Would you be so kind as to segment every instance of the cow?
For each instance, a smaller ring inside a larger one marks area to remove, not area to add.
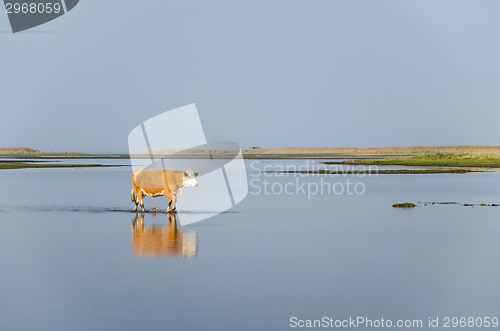
[[[137,210],[138,205],[140,205],[143,212],[145,211],[144,204],[144,197],[149,196],[154,197],[165,196],[169,199],[167,212],[172,212],[176,210],[176,199],[182,194],[184,186],[190,186],[197,187],[198,183],[195,177],[199,174],[189,169],[185,171],[180,171],[156,169],[135,169],[132,176],[133,182],[133,187],[131,193],[131,197],[132,201],[135,205],[133,211]]]

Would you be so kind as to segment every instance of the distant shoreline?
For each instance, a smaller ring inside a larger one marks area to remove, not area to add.
[[[263,148],[257,147],[241,150],[244,159],[281,160],[292,159],[347,160],[340,162],[325,162],[329,164],[372,165],[428,166],[435,167],[471,167],[500,168],[500,146],[420,146],[398,147],[350,148],[302,148],[298,147],[284,148]],[[25,147],[17,148],[0,148],[0,165],[3,159],[25,160],[50,159],[54,160],[63,159],[149,159],[152,155],[156,158],[196,159],[232,159],[238,154],[240,150],[155,150],[150,153],[141,153],[133,155],[125,154],[94,154],[74,152],[45,152]],[[70,165],[60,165],[52,167],[67,167]],[[4,164],[3,168],[10,168]],[[36,167],[32,163],[29,167]]]
[[[488,155],[500,157],[500,146],[474,146],[463,145],[459,146],[435,146],[381,147],[359,148],[343,147],[333,148],[311,147],[307,148],[299,147],[275,148],[265,148],[255,147],[241,150],[244,158],[249,159],[366,159],[378,158],[414,156],[439,153],[454,154]],[[131,157],[126,153],[107,153],[99,154],[76,152],[45,152],[27,147],[5,148],[0,147],[0,158],[29,159],[43,158],[66,159],[128,159]],[[204,150],[190,150],[185,152],[176,150],[159,150],[151,152],[156,156],[159,157],[175,154],[175,158],[232,158],[239,151]],[[150,158],[150,153],[141,153],[133,156],[133,158],[141,158],[146,159]]]
[[[273,149],[253,148],[242,151],[244,159],[265,160],[299,160],[314,159],[323,160],[326,165],[396,166],[425,167],[425,169],[415,169],[393,170],[381,169],[379,174],[414,174],[482,172],[487,169],[500,168],[500,146],[457,146],[433,147],[417,146],[415,147],[356,148],[293,148]],[[161,158],[184,159],[232,159],[241,151],[237,150],[156,150],[151,153],[141,153],[133,155],[125,154],[99,154],[42,152],[27,148],[21,148],[19,153],[2,153],[13,149],[0,149],[0,169],[43,168],[69,168],[110,167],[118,165],[88,164],[68,164],[48,163],[41,161],[67,159],[140,159]],[[307,172],[311,174],[326,174],[326,172]],[[337,169],[327,172],[331,174],[336,173]],[[358,170],[352,171],[361,174]]]
[[[35,168],[82,168],[105,167],[119,167],[124,165],[114,165],[92,164],[66,164],[48,163],[50,164],[44,163],[34,163],[12,162],[0,162],[0,170],[16,169]]]

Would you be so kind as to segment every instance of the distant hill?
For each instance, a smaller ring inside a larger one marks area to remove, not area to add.
[[[423,155],[441,153],[479,155],[494,155],[500,158],[500,146],[471,146],[464,145],[460,146],[416,146],[370,147],[366,148],[344,147],[301,147],[269,148],[253,147],[241,150],[245,158],[298,158],[317,157],[321,158],[353,156],[360,157],[385,156],[408,156]],[[59,156],[63,157],[74,156],[108,156],[128,158],[128,154],[93,154],[78,152],[42,152],[39,150],[27,147],[14,147],[10,148],[0,147],[0,155],[22,155],[26,157],[31,156],[41,157],[46,156]],[[140,158],[144,157],[149,158],[151,153],[158,157],[184,151],[180,149],[159,149],[157,150],[140,152],[132,154],[132,158]],[[190,150],[182,154],[186,154],[188,158],[198,158],[202,155],[207,156],[207,150]],[[233,157],[233,151],[212,149],[213,157]]]
[[[304,155],[313,154],[324,154],[363,155],[367,156],[376,155],[417,155],[439,153],[470,154],[487,154],[500,155],[500,146],[423,146],[393,147],[379,147],[359,148],[347,147],[329,148],[315,147],[303,148],[299,147],[277,148],[250,148],[243,151],[245,156],[275,154],[273,155],[285,154],[289,155],[300,154]]]
[[[12,147],[10,148],[0,147],[0,154],[25,154],[36,153],[40,153],[40,150],[35,149],[26,147]]]
[[[426,155],[439,153],[452,154],[483,155],[492,155],[500,158],[500,146],[467,146],[416,146],[370,147],[366,148],[344,147],[299,147],[271,148],[253,147],[242,150],[244,157],[249,159],[268,158],[327,158],[352,157],[363,158],[393,156],[407,156]],[[175,156],[187,158],[199,158],[210,157],[219,158],[234,157],[234,151],[211,149],[208,155],[209,150],[195,149],[190,150],[164,149],[151,150],[132,154],[131,158],[150,158],[150,153],[159,158],[177,153]]]

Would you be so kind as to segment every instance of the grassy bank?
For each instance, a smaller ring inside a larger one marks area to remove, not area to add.
[[[500,205],[500,204],[490,203],[470,203],[448,202],[418,202],[417,204],[413,203],[406,202],[404,203],[396,203],[392,205],[392,207],[399,208],[411,208],[419,206],[426,206],[431,205],[429,206],[438,205],[454,205],[470,207],[499,207]]]
[[[369,164],[443,166],[495,167],[500,165],[500,146],[417,146],[401,147],[390,147],[354,148],[349,147],[335,148],[310,147],[306,148],[299,147],[277,148],[262,148],[258,147],[242,149],[242,153],[245,159],[352,159],[345,164]],[[93,154],[77,152],[45,152],[25,147],[17,148],[0,148],[0,158],[16,158],[20,159],[31,158],[86,158],[90,159],[111,158],[129,159],[129,154]],[[156,150],[152,152],[157,156],[164,154],[168,156],[175,152],[177,158],[195,159],[200,158],[233,158],[238,151],[226,150],[202,150],[182,151],[178,150]],[[131,157],[149,159],[149,152],[142,152]],[[407,157],[402,160],[397,157]],[[381,159],[376,161],[372,159]]]
[[[395,203],[397,204],[393,204],[392,207],[397,208],[413,208],[417,206],[413,203]]]
[[[243,154],[247,157],[258,156],[263,157],[267,155],[318,155],[322,156],[326,155],[337,156],[375,157],[396,156],[415,156],[441,153],[448,154],[495,155],[500,156],[500,146],[471,146],[464,145],[460,146],[409,146],[405,147],[401,146],[385,147],[353,148],[349,147],[329,148],[314,147],[308,148],[293,147],[283,148],[252,148],[243,150]]]
[[[28,157],[51,156],[88,156],[92,154],[78,152],[43,152],[39,150],[27,147],[14,147],[8,148],[4,147],[0,147],[0,157]]]
[[[493,168],[500,167],[500,155],[486,154],[467,154],[463,153],[459,154],[449,153],[437,153],[433,154],[429,154],[407,157],[402,157],[362,160],[350,160],[339,162],[323,162],[326,164],[338,164],[361,165],[388,165],[411,166],[428,166],[451,167],[474,167]]]
[[[433,168],[429,169],[409,169],[387,170],[319,170],[312,170],[290,171],[266,171],[272,173],[285,173],[296,174],[339,175],[374,175],[397,174],[462,174],[472,172],[481,172],[484,170],[479,170],[464,168]]]
[[[48,164],[30,163],[14,162],[10,162],[4,163],[0,162],[0,170],[11,169],[35,168],[79,168],[102,167],[108,167],[110,166],[99,164]]]

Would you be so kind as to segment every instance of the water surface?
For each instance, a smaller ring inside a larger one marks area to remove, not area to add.
[[[0,259],[2,266],[0,289],[0,329],[17,330],[108,330],[112,329],[193,330],[227,330],[288,329],[290,316],[313,320],[328,316],[344,319],[353,316],[392,319],[424,319],[437,316],[496,316],[500,310],[499,296],[500,264],[500,207],[466,207],[455,205],[430,206],[404,210],[390,207],[394,202],[451,201],[466,203],[499,203],[500,173],[411,175],[349,176],[291,175],[261,174],[256,170],[268,165],[302,165],[305,161],[261,160],[248,166],[249,194],[243,202],[230,210],[201,222],[181,227],[166,213],[137,215],[130,212],[131,169],[127,167],[68,169],[24,169],[0,171]],[[300,192],[292,194],[264,194],[263,180],[277,188],[288,183],[345,184],[346,180],[365,185],[365,194],[315,194],[308,197]],[[166,198],[146,198],[146,208],[166,208]],[[119,164],[128,160],[78,160],[78,162]],[[183,218],[182,195],[178,203],[178,218]]]

